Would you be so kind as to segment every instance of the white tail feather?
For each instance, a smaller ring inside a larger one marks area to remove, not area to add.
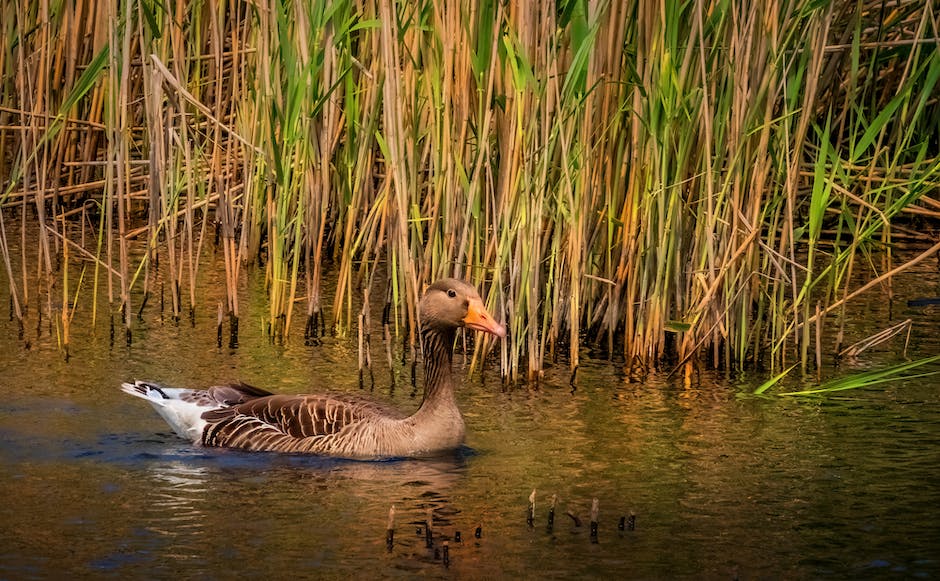
[[[209,407],[190,401],[185,401],[180,397],[193,392],[193,390],[163,387],[156,384],[138,381],[132,384],[123,382],[121,389],[128,394],[146,400],[170,426],[176,434],[195,443],[200,443],[206,423],[202,418],[202,413],[222,406],[221,404]]]

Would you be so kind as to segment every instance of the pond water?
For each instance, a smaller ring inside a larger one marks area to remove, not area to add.
[[[313,390],[361,391],[406,410],[418,406],[407,365],[400,369],[376,368],[374,386],[359,387],[355,337],[327,337],[320,346],[304,346],[300,332],[285,346],[270,345],[260,334],[264,305],[259,289],[249,289],[238,348],[216,347],[215,320],[216,282],[208,275],[195,327],[145,313],[131,346],[111,345],[106,323],[92,331],[80,306],[68,363],[47,330],[24,346],[12,321],[0,320],[0,579],[84,578],[211,579],[256,578],[605,578],[777,578],[940,577],[940,375],[818,398],[755,397],[746,395],[763,377],[729,379],[703,370],[689,386],[662,375],[631,383],[616,364],[587,358],[572,389],[564,364],[549,370],[540,385],[502,386],[493,360],[473,375],[458,367],[463,382],[458,395],[468,426],[467,446],[457,453],[433,459],[362,462],[196,448],[175,437],[149,406],[118,391],[121,382],[138,378],[194,387],[237,379],[290,394]],[[862,308],[864,325],[846,332],[859,338],[906,317],[914,318],[910,357],[939,353],[938,312],[903,307],[904,294],[936,294],[938,274],[933,263],[898,280],[894,305],[875,295]],[[901,344],[893,341],[828,374],[853,371],[897,361]],[[389,507],[396,507],[393,543],[386,540]],[[591,500],[598,501],[597,537],[591,537]],[[553,528],[547,527],[550,497],[557,499]],[[635,530],[619,530],[620,520],[634,514]],[[535,521],[527,523],[530,493],[535,490]],[[431,548],[424,524],[431,515]]]

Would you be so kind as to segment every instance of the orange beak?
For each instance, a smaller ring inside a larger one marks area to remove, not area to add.
[[[468,306],[468,310],[467,314],[463,320],[464,325],[468,328],[492,334],[502,338],[507,334],[504,326],[495,322],[491,315],[487,312],[482,302],[478,299],[471,299]]]

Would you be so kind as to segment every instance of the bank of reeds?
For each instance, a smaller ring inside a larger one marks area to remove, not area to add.
[[[827,353],[839,353],[845,314],[855,296],[879,285],[851,286],[859,276],[885,287],[900,269],[890,249],[899,235],[934,241],[925,229],[940,209],[940,45],[934,0],[627,1],[579,0],[556,2],[337,0],[332,2],[160,3],[147,1],[51,3],[46,0],[2,0],[0,115],[0,249],[14,317],[21,322],[57,315],[66,346],[71,308],[103,293],[131,342],[134,321],[160,293],[177,320],[200,307],[195,291],[206,246],[220,246],[226,274],[226,312],[235,343],[245,265],[261,265],[270,297],[265,329],[275,340],[286,340],[298,304],[305,304],[306,338],[369,323],[368,309],[353,311],[357,293],[385,303],[382,331],[413,346],[421,285],[443,274],[467,278],[482,287],[489,307],[507,320],[510,336],[499,347],[505,376],[537,378],[545,363],[561,355],[576,369],[583,345],[594,344],[639,371],[663,365],[688,370],[698,361],[726,369],[812,367]],[[324,271],[336,273],[332,305],[323,300]],[[86,264],[76,284],[59,261]],[[27,260],[26,247],[38,247],[38,264]]]

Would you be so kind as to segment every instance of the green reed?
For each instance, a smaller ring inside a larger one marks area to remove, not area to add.
[[[92,302],[104,273],[113,314],[120,308],[131,340],[131,298],[143,317],[158,288],[168,290],[171,317],[202,307],[194,289],[214,230],[225,268],[225,303],[235,340],[245,277],[264,271],[268,298],[264,325],[273,340],[288,341],[297,304],[306,303],[306,339],[357,326],[367,366],[371,300],[384,307],[383,332],[390,361],[393,333],[414,349],[421,285],[443,275],[465,277],[484,289],[487,306],[505,318],[511,335],[498,345],[504,377],[537,379],[548,361],[561,356],[576,370],[583,345],[599,347],[639,375],[661,366],[690,375],[697,363],[728,369],[819,369],[826,353],[839,353],[853,298],[915,263],[896,264],[892,245],[913,218],[937,218],[939,36],[929,3],[904,1],[889,9],[876,2],[731,0],[462,2],[343,0],[327,3],[297,2],[162,4],[141,0],[74,6],[3,0],[0,133],[2,183],[0,249],[15,318],[26,319],[30,302],[44,298],[51,317],[55,256],[94,261]],[[92,203],[95,235],[80,244],[55,223]],[[59,285],[72,289],[64,268]]]

